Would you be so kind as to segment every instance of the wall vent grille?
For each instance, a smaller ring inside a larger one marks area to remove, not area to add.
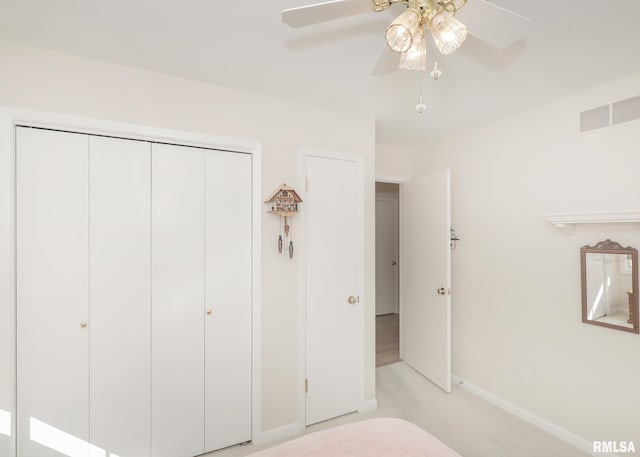
[[[594,108],[580,113],[580,131],[581,133],[606,127],[610,126],[610,105],[605,105],[600,107]]]
[[[582,133],[633,121],[640,120],[640,95],[598,107],[580,112],[580,132]]]
[[[612,124],[616,125],[622,123],[640,119],[640,96],[630,98],[612,103]]]

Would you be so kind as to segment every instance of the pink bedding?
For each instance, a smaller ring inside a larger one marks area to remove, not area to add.
[[[429,433],[414,424],[400,419],[390,418],[376,418],[348,424],[312,433],[259,452],[254,453],[249,457],[459,457],[461,456]]]

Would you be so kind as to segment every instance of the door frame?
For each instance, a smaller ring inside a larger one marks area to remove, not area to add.
[[[252,397],[251,438],[255,444],[262,442],[262,421],[261,344],[262,250],[262,142],[245,140],[136,124],[109,121],[85,117],[18,109],[0,106],[0,163],[5,157],[9,158],[8,182],[3,182],[4,177],[0,176],[0,196],[8,190],[9,217],[9,264],[8,269],[10,286],[9,295],[11,326],[11,345],[9,349],[12,355],[12,362],[10,370],[12,399],[10,449],[10,457],[15,457],[17,444],[16,432],[17,428],[17,353],[16,327],[17,323],[16,263],[17,259],[16,242],[16,126],[23,126],[137,140],[175,144],[186,146],[225,150],[231,152],[251,154],[252,160],[252,190],[251,194],[252,214],[251,252],[252,266],[251,328],[252,336],[251,356],[252,378]]]
[[[302,431],[306,426],[306,394],[305,390],[306,368],[306,252],[307,245],[306,232],[306,209],[304,202],[301,206],[298,233],[302,235],[301,249],[299,254],[298,273],[300,287],[298,289],[298,422],[295,431]],[[359,236],[357,249],[358,253],[357,293],[361,300],[357,304],[358,333],[357,337],[358,345],[357,349],[358,359],[357,379],[358,389],[358,411],[371,409],[364,398],[365,340],[364,308],[367,302],[364,292],[364,273],[365,267],[364,254],[365,250],[364,236]],[[357,199],[359,203],[357,209],[358,233],[364,234],[364,162],[363,156],[309,148],[299,148],[299,174],[301,181],[298,187],[306,192],[307,187],[306,168],[306,157],[314,157],[355,162],[358,168],[358,192]]]

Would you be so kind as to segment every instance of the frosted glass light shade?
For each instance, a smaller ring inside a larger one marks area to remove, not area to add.
[[[419,13],[413,9],[408,9],[395,19],[388,27],[386,33],[386,41],[388,46],[395,52],[406,52],[411,46],[415,35],[420,29],[420,22],[421,18]]]
[[[438,14],[432,18],[429,26],[435,43],[441,53],[447,55],[458,49],[467,37],[467,30],[466,26],[452,16],[445,14]]]
[[[419,29],[415,36],[411,46],[408,50],[402,53],[399,66],[400,69],[413,70],[426,70],[426,45],[423,30]]]

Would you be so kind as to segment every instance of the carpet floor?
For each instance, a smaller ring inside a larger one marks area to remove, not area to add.
[[[353,413],[307,427],[304,434],[338,425],[372,417],[397,417],[413,422],[441,440],[464,457],[584,457],[588,455],[540,429],[516,417],[456,385],[452,386],[452,393],[446,394],[402,361],[376,369],[378,409],[364,413]],[[246,444],[207,454],[210,457],[240,457],[276,444],[272,442],[260,445]]]

